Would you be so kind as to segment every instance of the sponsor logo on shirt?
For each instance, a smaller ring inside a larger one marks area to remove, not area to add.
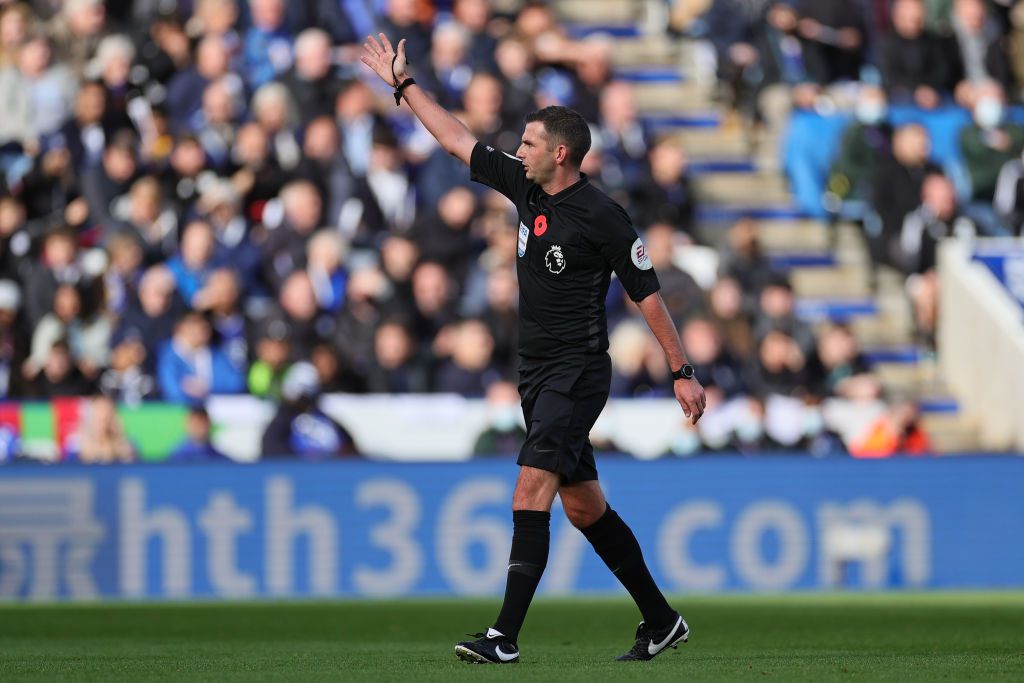
[[[630,255],[633,263],[639,270],[649,270],[653,267],[652,263],[641,238],[637,238],[630,248]]]
[[[529,230],[524,223],[520,222],[518,240],[517,252],[519,257],[523,257],[526,251],[529,234]]]
[[[554,274],[559,274],[566,268],[566,260],[562,248],[558,245],[553,245],[548,251],[545,256],[545,264],[549,271]]]

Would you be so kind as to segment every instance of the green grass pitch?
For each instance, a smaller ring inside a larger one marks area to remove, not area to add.
[[[215,603],[60,606],[8,606],[0,608],[0,680],[223,680],[478,681],[738,681],[905,681],[1024,680],[1024,594],[967,594],[858,595],[771,597],[678,597],[672,602],[683,610],[692,627],[691,642],[646,663],[616,663],[612,658],[628,649],[639,615],[625,599],[541,599],[533,606],[520,640],[523,660],[516,666],[467,665],[453,656],[453,644],[467,632],[486,628],[496,612],[498,602],[464,599],[266,603]]]

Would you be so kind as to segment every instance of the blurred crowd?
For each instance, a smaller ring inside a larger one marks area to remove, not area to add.
[[[413,73],[486,144],[513,151],[526,112],[555,103],[575,107],[592,125],[595,143],[582,169],[626,207],[644,238],[698,377],[721,406],[740,397],[754,414],[774,395],[813,405],[830,396],[874,400],[882,394],[849,329],[839,325],[815,331],[796,316],[792,287],[761,252],[755,223],[743,220],[730,231],[717,277],[699,283],[677,264],[679,252],[701,240],[686,153],[677,137],[656,135],[639,116],[632,84],[615,78],[609,38],[573,39],[545,3],[399,0],[38,0],[0,3],[0,399],[101,395],[120,405],[159,400],[191,405],[198,431],[208,396],[243,392],[280,402],[292,422],[318,392],[455,393],[509,404],[515,387],[518,295],[515,273],[516,215],[505,198],[469,181],[468,169],[449,156],[357,61],[362,37],[374,30],[405,39]],[[856,79],[869,64],[907,64],[888,50],[904,38],[888,29],[889,2],[796,1],[716,0],[701,18],[719,52],[719,72],[740,105],[767,121],[770,85],[785,84],[774,110],[816,102],[844,79]],[[945,35],[964,55],[940,84],[922,56],[916,72],[872,90],[883,109],[886,93],[925,105],[956,96],[982,107],[982,92],[1004,97],[1015,73],[1008,58],[998,73],[988,66],[1010,25],[1008,12],[983,14],[985,43],[953,14],[971,1],[927,3],[928,36]],[[620,287],[614,284],[608,298],[614,397],[671,397],[671,384],[663,356]],[[941,196],[937,171],[905,165],[898,136],[877,118],[865,121],[855,161],[872,169],[895,163],[911,187]],[[936,210],[921,216],[913,269],[924,270],[934,261],[926,248],[952,218]],[[1019,152],[1017,129],[985,129],[976,143],[1001,146],[1009,159]],[[347,434],[321,421],[313,431],[341,451],[355,451]],[[512,428],[509,410],[495,409],[501,424]],[[288,433],[267,448],[288,447]],[[808,439],[825,428],[808,425]],[[751,433],[750,445],[769,438]]]
[[[937,313],[936,249],[942,239],[1022,233],[1024,206],[1020,201],[1024,174],[1024,117],[1013,107],[1020,102],[1024,80],[1024,4],[1015,0],[717,0],[677,3],[677,26],[713,44],[721,98],[735,108],[759,132],[778,132],[798,112],[850,119],[831,158],[818,160],[814,149],[828,148],[832,128],[812,122],[798,132],[806,138],[786,167],[791,181],[811,187],[802,207],[814,213],[855,220],[863,226],[875,267],[893,269],[905,276],[921,344],[932,345]],[[703,12],[681,12],[694,4],[704,5]]]

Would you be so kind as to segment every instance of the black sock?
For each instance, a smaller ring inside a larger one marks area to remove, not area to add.
[[[548,558],[550,534],[550,511],[513,511],[514,530],[509,562],[505,598],[494,628],[515,643],[531,601],[542,576]]]
[[[599,520],[582,531],[597,553],[631,595],[639,608],[647,625],[655,629],[665,628],[676,620],[677,614],[669,605],[654,581],[645,563],[640,546],[629,526],[609,506]]]

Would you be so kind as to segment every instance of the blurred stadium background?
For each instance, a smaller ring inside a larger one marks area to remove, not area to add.
[[[486,143],[514,151],[524,112],[550,103],[574,106],[592,123],[595,143],[584,170],[631,211],[712,406],[696,431],[683,424],[660,352],[618,287],[608,294],[614,396],[593,433],[609,498],[634,526],[657,578],[672,592],[844,589],[1020,588],[1024,583],[1024,414],[1024,250],[1019,199],[1024,168],[1024,3],[1007,0],[562,0],[541,4],[510,0],[182,0],[0,2],[0,579],[0,597],[16,601],[323,596],[498,595],[503,584],[510,534],[507,511],[523,427],[516,390],[515,216],[506,200],[476,184],[357,63],[359,37],[374,29],[407,38],[414,73]],[[544,594],[615,593],[615,583],[566,521],[557,519]]]

